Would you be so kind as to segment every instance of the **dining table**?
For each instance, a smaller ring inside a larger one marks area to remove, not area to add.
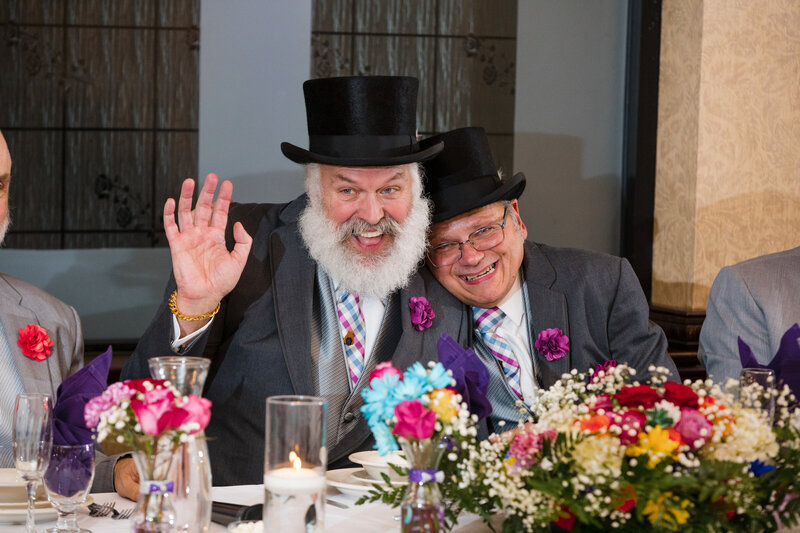
[[[355,505],[356,497],[339,493],[336,489],[329,487],[326,497],[325,522],[323,531],[333,533],[386,533],[400,531],[399,510],[378,502],[360,505]],[[263,485],[243,485],[212,487],[212,497],[213,501],[244,505],[253,505],[263,503],[264,497]],[[130,520],[116,520],[109,517],[91,517],[87,508],[83,506],[78,511],[78,525],[95,533],[118,533],[130,531]],[[463,514],[453,532],[461,533],[486,533],[492,531],[475,515]],[[118,512],[135,507],[135,502],[126,499],[115,493],[95,493],[90,496],[92,501],[99,504],[113,501]],[[25,533],[25,524],[19,524],[0,524],[0,530],[4,533]],[[55,519],[50,520],[37,520],[37,528],[41,531],[55,526]],[[221,533],[229,531],[226,526],[212,522],[209,533]]]

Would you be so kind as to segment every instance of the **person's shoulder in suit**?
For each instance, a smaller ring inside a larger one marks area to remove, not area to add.
[[[18,293],[23,300],[25,306],[38,312],[49,310],[53,311],[56,315],[71,316],[74,314],[74,309],[70,306],[47,292],[23,280],[4,274],[0,273],[0,278],[10,286],[14,291]],[[8,301],[3,303],[7,305]]]

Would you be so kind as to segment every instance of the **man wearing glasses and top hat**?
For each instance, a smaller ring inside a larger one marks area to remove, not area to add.
[[[428,267],[438,282],[463,303],[459,342],[472,346],[490,370],[489,397],[493,410],[489,420],[492,431],[513,428],[522,417],[520,406],[530,406],[539,389],[547,389],[572,368],[584,371],[616,363],[626,363],[646,377],[649,365],[666,366],[677,380],[677,369],[667,353],[667,343],[663,330],[648,320],[648,305],[637,279],[626,259],[589,251],[553,247],[528,241],[526,227],[520,216],[518,200],[525,187],[525,177],[521,172],[508,179],[501,179],[493,162],[486,134],[482,128],[464,128],[423,140],[423,148],[444,143],[442,154],[425,163],[426,187],[434,206],[429,238]]]
[[[351,452],[372,447],[370,431],[359,409],[363,403],[360,393],[375,366],[386,360],[403,369],[418,360],[436,358],[436,342],[443,331],[454,331],[429,312],[420,312],[421,298],[427,298],[436,314],[446,302],[459,303],[439,287],[429,294],[416,271],[424,256],[431,205],[424,197],[419,163],[441,152],[441,142],[419,147],[416,136],[417,79],[404,77],[349,77],[309,80],[304,85],[310,149],[282,143],[284,156],[306,167],[306,194],[285,205],[231,204],[232,184],[223,182],[217,202],[211,204],[218,178],[209,174],[192,212],[193,181],[184,182],[177,208],[172,198],[165,204],[164,223],[173,261],[173,276],[167,288],[166,299],[123,371],[123,378],[147,376],[147,357],[172,353],[212,358],[205,396],[213,402],[211,422],[206,430],[215,485],[261,483],[263,469],[265,397],[286,394],[324,396],[329,403],[327,441],[329,465],[343,464]]]

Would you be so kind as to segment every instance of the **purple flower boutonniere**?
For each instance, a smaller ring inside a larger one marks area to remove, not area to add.
[[[540,332],[534,346],[539,352],[543,354],[548,361],[553,361],[564,357],[569,349],[569,339],[560,328],[550,328]]]
[[[422,331],[431,327],[433,318],[436,317],[431,305],[425,297],[412,297],[409,302],[412,324],[417,331]]]

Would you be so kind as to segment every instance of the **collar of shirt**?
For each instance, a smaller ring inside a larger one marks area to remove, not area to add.
[[[526,310],[523,299],[522,288],[519,278],[518,276],[515,284],[506,300],[497,307],[505,313],[506,317],[512,321],[517,329],[523,324]]]

